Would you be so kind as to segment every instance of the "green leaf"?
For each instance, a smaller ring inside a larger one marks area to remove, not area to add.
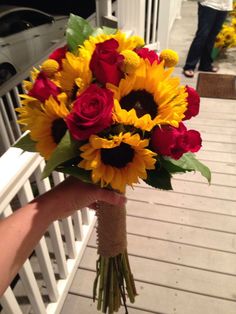
[[[114,34],[117,32],[117,29],[112,28],[104,26],[101,28],[99,28],[95,29],[91,35],[93,36],[97,36],[103,34],[109,35]]]
[[[30,135],[29,131],[28,133],[19,139],[13,146],[14,147],[20,148],[25,151],[34,152],[38,151],[36,149],[36,142],[33,141],[30,136]]]
[[[198,171],[207,179],[210,184],[211,180],[211,173],[209,168],[202,163],[196,159],[195,155],[191,153],[185,153],[180,159],[176,160],[166,157],[163,158],[167,161],[168,161],[174,165],[172,166],[176,166],[184,170],[182,171],[179,172],[190,171]]]
[[[171,176],[170,174],[165,168],[161,167],[161,168],[153,170],[148,170],[147,173],[147,178],[145,181],[145,182],[153,187],[164,190],[171,190],[173,189],[171,183]]]
[[[48,160],[43,172],[43,178],[49,176],[52,171],[58,166],[63,163],[78,156],[79,156],[80,152],[79,150],[78,143],[72,140],[68,131],[66,133],[56,148],[53,152],[51,158]]]
[[[86,170],[78,167],[79,166],[69,166],[65,167],[57,167],[56,170],[63,173],[71,175],[79,179],[84,182],[88,183],[92,183],[91,176],[91,171]]]
[[[73,52],[77,50],[78,46],[79,45],[83,44],[83,43],[94,31],[93,27],[90,25],[88,21],[79,16],[72,14],[70,14],[66,31],[66,35],[67,43],[69,50]]]
[[[161,161],[161,163],[164,168],[170,173],[172,174],[177,173],[186,173],[188,170],[185,169],[180,167],[181,166],[178,166],[173,163],[172,164],[172,159],[167,159],[167,157],[163,158],[162,156]]]

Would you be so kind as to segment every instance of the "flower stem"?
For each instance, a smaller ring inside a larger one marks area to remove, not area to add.
[[[97,299],[96,298],[96,293],[98,284],[99,282],[98,300],[97,309],[102,311],[104,313],[112,314],[118,311],[122,303],[125,308],[125,313],[128,314],[128,309],[126,303],[126,292],[130,302],[134,303],[134,299],[137,294],[136,291],[133,277],[130,268],[127,251],[114,257],[106,257],[100,256],[97,262],[97,275],[94,282],[93,295],[93,300]]]

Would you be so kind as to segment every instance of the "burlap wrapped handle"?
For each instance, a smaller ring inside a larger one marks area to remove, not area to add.
[[[104,257],[113,257],[124,252],[127,248],[126,225],[126,207],[123,208],[116,206],[103,202],[99,202],[97,213],[98,221],[97,230],[98,250],[98,254]]]

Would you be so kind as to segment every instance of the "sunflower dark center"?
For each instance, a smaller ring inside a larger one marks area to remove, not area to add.
[[[65,135],[67,128],[66,124],[64,120],[65,119],[60,118],[53,121],[51,129],[52,135],[53,138],[55,143],[58,144],[61,140],[64,135]]]
[[[113,149],[106,149],[102,148],[101,151],[101,158],[102,162],[106,165],[109,165],[117,168],[121,168],[125,167],[128,163],[132,161],[134,156],[134,151],[131,146],[125,143],[121,143],[120,146],[112,148]]]
[[[154,100],[153,95],[149,93],[145,90],[136,90],[138,91],[133,91],[131,92],[127,95],[121,98],[120,102],[122,109],[124,109],[128,111],[132,109],[133,108],[135,109],[136,113],[139,118],[146,114],[150,114],[151,118],[153,119],[157,116],[158,112],[157,104]]]

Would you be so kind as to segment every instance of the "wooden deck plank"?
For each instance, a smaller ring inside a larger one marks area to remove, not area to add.
[[[230,121],[236,121],[236,115],[235,111],[230,112],[230,110],[227,111],[229,112],[224,112],[210,111],[206,111],[201,108],[199,113],[198,118],[202,118],[213,119],[221,120],[223,124],[224,119],[225,120]]]
[[[236,133],[236,126],[234,123],[234,127],[229,127],[227,123],[227,125],[218,125],[220,126],[212,125],[201,124],[201,121],[195,120],[194,121],[190,120],[185,124],[187,125],[189,129],[192,128],[197,130],[204,136],[205,133],[219,135],[217,134],[231,135],[235,135]]]
[[[147,257],[159,261],[200,269],[221,273],[225,274],[236,275],[236,255],[231,253],[209,250],[206,248],[197,247],[185,244],[176,243],[166,240],[155,239],[148,237],[130,234],[127,234],[129,256],[132,255],[142,257]],[[91,236],[90,240],[88,244],[91,247],[96,248],[96,232],[94,231]]]
[[[219,119],[211,119],[208,117],[203,117],[199,115],[199,117],[198,115],[195,121],[194,119],[194,123],[197,125],[199,124],[207,126],[212,126],[217,127],[217,126],[221,127],[225,125],[226,128],[235,128],[235,120],[227,120],[227,123]],[[191,122],[192,121],[188,122],[191,123]]]
[[[216,134],[218,135],[209,133],[206,132],[205,134],[201,134],[203,138],[205,141],[209,141],[221,143],[228,143],[235,144],[236,142],[236,134]]]
[[[192,245],[221,251],[226,252],[236,253],[236,235],[227,233],[223,233],[211,230],[201,229],[183,225],[171,224],[167,222],[163,222],[146,219],[143,218],[141,219],[135,217],[127,216],[128,232],[138,235],[143,235],[149,237],[167,240],[174,241],[179,243]]]
[[[203,140],[202,144],[202,148],[200,148],[204,151],[214,151],[219,152],[236,153],[236,144],[230,143],[226,143],[216,142],[206,141],[204,140],[204,136],[202,136]]]
[[[212,171],[211,185],[219,185],[223,186],[236,187],[236,175],[227,174],[219,173]],[[188,173],[182,174],[176,174],[172,177],[174,178],[173,180],[177,181],[181,180],[182,181],[189,181],[203,183],[203,178],[201,174],[197,172],[196,173],[192,172]]]
[[[202,151],[204,150],[197,152],[197,157],[201,159],[216,161],[222,162],[231,163],[236,167],[236,154],[231,153],[219,152]],[[236,171],[235,168],[233,174],[236,174]],[[236,141],[235,142],[236,144]]]
[[[217,198],[227,200],[236,200],[236,191],[235,187],[225,187],[214,185],[209,185],[203,181],[203,183],[197,182],[199,183],[191,182],[187,182],[173,180],[172,182],[173,190],[177,192],[187,194],[191,194],[208,197]]]
[[[208,112],[212,113],[213,112],[230,113],[234,113],[236,114],[235,100],[231,100],[227,99],[228,100],[222,100],[216,99],[218,100],[211,98],[206,98],[208,99],[202,97],[201,99],[200,110],[202,112]],[[224,105],[222,105],[222,101],[224,102]]]
[[[199,155],[198,158],[199,160],[207,165],[214,174],[214,172],[217,173],[230,174],[235,176],[236,169],[236,165],[233,163],[229,163],[221,161],[213,161],[209,159],[199,158]]]
[[[129,200],[127,203],[127,214],[130,216],[138,217],[142,218],[143,217],[147,219],[168,222],[195,227],[201,229],[206,229],[235,234],[236,236],[236,217],[229,216],[225,215],[187,209],[181,207],[175,206],[169,206],[157,204],[151,204],[146,202],[134,201]]]
[[[134,189],[128,188],[126,194],[128,198],[134,200],[147,201],[151,203],[167,205],[174,206],[177,204],[181,207],[205,211],[207,212],[211,212],[231,215],[236,216],[236,207],[234,201],[207,197],[195,195],[179,193],[174,191],[161,191],[159,190],[155,191],[150,189],[145,189],[141,187],[136,186]],[[194,189],[193,193],[198,190]]]
[[[235,187],[224,187],[215,185],[211,185],[209,186],[205,181],[204,183],[204,178],[202,178],[203,182],[190,182],[178,181],[173,179],[172,182],[173,190],[180,193],[187,194],[191,194],[208,197],[210,198],[214,197],[220,199],[234,201],[236,200],[236,191]],[[156,191],[156,189],[151,187],[142,181],[140,181],[140,185],[135,185],[135,188],[139,187],[144,189],[147,190],[149,189],[153,191]]]
[[[96,309],[96,305],[93,301],[92,298],[88,297],[80,296],[76,294],[73,294],[69,293],[61,311],[60,314],[91,314],[97,312]],[[129,314],[149,314],[150,312],[129,308]],[[124,312],[124,308],[120,310]]]

